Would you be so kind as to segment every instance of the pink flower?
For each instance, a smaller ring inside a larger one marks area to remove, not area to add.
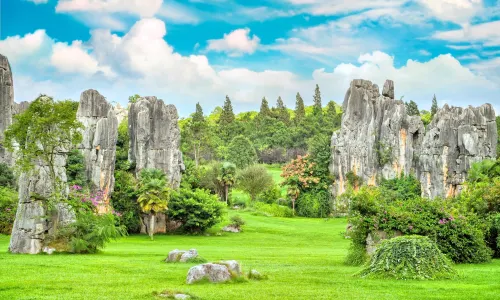
[[[448,222],[444,219],[440,219],[439,222],[440,225],[443,225],[447,223]]]
[[[413,226],[411,224],[408,228],[410,229],[408,230],[412,230],[413,228]]]
[[[80,190],[83,188],[81,186],[77,185],[73,185],[71,188],[75,190]]]
[[[6,211],[11,211],[11,208],[6,208]]]

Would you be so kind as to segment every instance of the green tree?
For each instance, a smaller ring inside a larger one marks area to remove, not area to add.
[[[315,91],[313,99],[314,100],[313,113],[317,116],[322,115],[322,103],[320,90],[318,84],[316,84]]]
[[[294,120],[298,125],[305,117],[305,109],[304,102],[300,94],[298,92],[296,96],[295,116]]]
[[[328,167],[330,163],[331,153],[331,141],[330,136],[325,135],[321,134],[314,137],[309,140],[308,144],[309,162],[312,163],[312,172],[315,177],[319,178],[319,182],[315,184],[310,186],[310,189],[324,190],[328,190],[329,185],[333,184],[333,179],[330,174]]]
[[[286,107],[283,102],[282,98],[279,96],[277,100],[277,107],[276,105],[277,115],[279,120],[286,124],[289,124],[290,120],[290,115],[287,108]]]
[[[8,165],[4,163],[0,163],[0,187],[4,187],[15,188],[16,184],[16,179],[13,172],[9,166]]]
[[[258,195],[263,192],[270,188],[275,184],[272,177],[264,166],[256,165],[252,165],[240,171],[237,177],[237,187],[247,193],[248,193],[252,201],[255,201]]]
[[[170,194],[170,189],[167,187],[165,174],[161,170],[153,169],[143,169],[140,174],[139,191],[139,196],[137,201],[142,211],[150,216],[150,222],[147,228],[148,233],[152,240],[155,232],[155,218],[158,213],[165,212],[168,208],[168,202]]]
[[[125,117],[119,125],[118,128],[118,135],[116,149],[116,158],[115,167],[117,171],[122,170],[127,171],[135,168],[128,160],[129,142],[130,140],[128,126],[128,117]]]
[[[432,100],[431,112],[431,116],[434,117],[434,116],[437,112],[438,110],[438,106],[437,101],[435,93]]]
[[[51,199],[58,200],[64,187],[59,177],[56,176],[56,157],[62,153],[66,153],[83,140],[80,130],[84,127],[76,118],[76,113],[73,108],[73,102],[68,100],[55,102],[52,98],[42,95],[32,102],[25,112],[14,116],[14,123],[5,131],[5,145],[8,150],[12,152],[16,151],[16,166],[22,172],[28,172],[34,168],[33,160],[41,160],[48,167],[50,182],[52,186],[52,194]]]
[[[250,140],[242,135],[234,137],[228,147],[228,160],[236,165],[240,169],[244,168],[247,166],[255,163],[257,159],[257,155],[254,147]]]
[[[496,122],[498,135],[497,152],[497,158],[500,159],[500,116],[496,117]]]
[[[224,190],[224,198],[227,205],[228,203],[229,192],[230,187],[234,185],[236,181],[236,165],[232,163],[228,162],[224,162],[221,167],[220,175],[217,179],[220,185],[222,185]]]
[[[220,116],[219,122],[221,126],[227,125],[232,123],[235,119],[235,115],[234,114],[233,109],[230,98],[226,95],[226,99],[221,113]]]
[[[67,181],[70,185],[74,185],[85,186],[87,183],[85,172],[85,163],[84,158],[81,152],[77,149],[73,149],[73,150],[69,152],[66,167]]]
[[[201,154],[202,150],[209,147],[209,142],[210,134],[208,134],[209,126],[205,119],[201,105],[198,102],[196,105],[196,112],[191,115],[191,118],[186,125],[184,132],[185,133],[184,138],[186,143],[193,154],[196,167],[198,167]]]
[[[263,96],[261,103],[259,114],[262,117],[267,117],[271,116],[271,110],[270,110],[268,102],[266,98],[264,97]]]
[[[129,103],[136,103],[141,97],[140,95],[136,94],[132,96],[129,96],[128,101],[129,99]]]
[[[412,116],[419,116],[420,114],[420,110],[419,112],[418,105],[412,100],[409,102],[405,102],[406,110],[407,115]]]

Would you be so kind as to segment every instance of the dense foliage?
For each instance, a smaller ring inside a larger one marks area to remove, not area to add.
[[[86,186],[87,182],[85,172],[85,163],[84,158],[79,149],[74,149],[69,152],[67,159],[66,171],[67,177],[67,181],[69,185],[73,185]]]
[[[170,196],[169,207],[167,213],[169,220],[170,220],[182,223],[180,230],[187,233],[201,233],[221,221],[222,216],[224,209],[224,205],[218,201],[217,197],[208,193],[208,191],[200,189],[191,190],[182,187],[179,191],[172,191]]]
[[[0,234],[7,234],[5,235],[11,234],[12,229],[15,218],[17,207],[18,199],[16,191],[8,187],[0,187]]]
[[[456,272],[453,268],[451,262],[442,253],[434,242],[427,237],[414,235],[409,235],[386,240],[382,242],[376,251],[367,267],[360,272],[359,276],[367,278],[377,278],[412,279],[434,279],[451,278],[455,276]]]
[[[227,160],[235,164],[237,168],[241,169],[246,167],[255,163],[257,159],[257,155],[254,147],[248,138],[241,135],[234,137],[228,147],[228,151]]]
[[[139,233],[141,228],[141,223],[140,218],[141,210],[137,200],[138,197],[137,184],[135,177],[131,173],[124,171],[117,171],[115,174],[115,187],[111,199],[111,206],[122,214],[120,218],[120,224],[125,226],[128,233]]]
[[[274,182],[272,177],[264,166],[257,165],[253,165],[246,168],[240,171],[237,176],[237,187],[243,191],[249,194],[252,201],[256,200],[258,195],[264,192],[274,186]]]
[[[16,186],[16,179],[12,170],[8,165],[4,163],[0,163],[0,187],[4,187],[15,188]]]

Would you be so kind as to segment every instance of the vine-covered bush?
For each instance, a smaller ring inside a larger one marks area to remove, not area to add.
[[[305,217],[316,218],[325,218],[330,214],[331,210],[331,197],[327,191],[320,191],[318,192],[310,192],[301,194],[298,198],[296,207],[297,215]]]
[[[11,233],[17,209],[17,204],[18,200],[16,191],[6,187],[0,187],[0,234],[10,235]]]
[[[399,237],[384,241],[380,244],[368,265],[359,273],[359,277],[368,278],[372,277],[379,278],[412,279],[434,279],[451,278],[455,276],[456,272],[453,268],[449,259],[445,257],[434,242],[430,238],[423,236],[412,235]]]
[[[199,189],[193,190],[182,188],[178,191],[172,191],[170,196],[169,207],[167,212],[169,220],[180,222],[182,224],[180,230],[187,233],[201,233],[205,231],[209,228],[220,222],[224,209],[224,205],[218,201],[218,197],[209,193],[208,191]]]

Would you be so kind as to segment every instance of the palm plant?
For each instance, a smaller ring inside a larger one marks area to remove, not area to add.
[[[228,162],[226,162],[222,164],[221,171],[217,179],[219,182],[224,188],[224,194],[226,205],[228,202],[229,187],[235,184],[236,180],[236,168],[235,164]]]
[[[139,190],[140,194],[137,201],[143,212],[149,214],[150,218],[148,233],[152,240],[155,232],[155,218],[157,213],[163,212],[168,209],[168,203],[170,195],[170,189],[167,185],[166,176],[161,170],[151,169],[144,169],[140,174]]]

